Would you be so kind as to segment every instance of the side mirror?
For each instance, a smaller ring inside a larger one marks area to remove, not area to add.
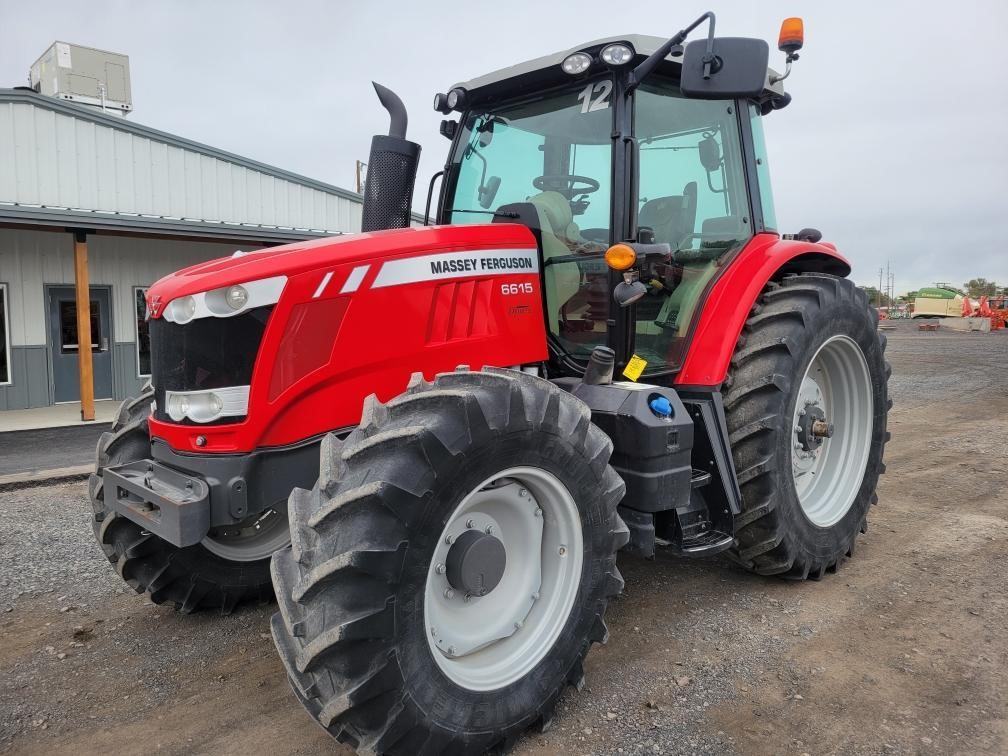
[[[501,178],[498,176],[491,176],[484,185],[479,188],[478,193],[478,202],[481,207],[485,209],[489,209],[493,203],[497,193],[501,184]]]
[[[760,96],[765,88],[769,58],[769,46],[764,40],[734,37],[714,38],[712,56],[707,55],[707,40],[697,40],[687,44],[684,51],[680,85],[684,96],[704,99],[748,98]]]
[[[721,151],[718,143],[712,136],[707,136],[699,141],[698,146],[699,159],[704,169],[709,173],[720,169],[721,165]]]

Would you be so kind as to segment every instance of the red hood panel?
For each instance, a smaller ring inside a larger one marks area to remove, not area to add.
[[[515,224],[481,224],[411,228],[347,235],[294,243],[248,253],[242,256],[217,259],[183,269],[158,280],[148,291],[148,302],[157,302],[159,306],[151,308],[155,317],[159,317],[165,304],[178,297],[251,281],[283,275],[289,278],[305,272],[357,261],[374,261],[409,256],[425,252],[525,247],[535,247],[535,239],[527,227]]]

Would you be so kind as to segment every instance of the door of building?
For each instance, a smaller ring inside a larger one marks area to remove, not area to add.
[[[48,288],[49,339],[55,402],[79,401],[80,396],[76,300],[74,287],[53,286]],[[95,399],[111,399],[113,394],[112,378],[111,321],[110,293],[108,288],[90,287],[91,332],[94,391]]]

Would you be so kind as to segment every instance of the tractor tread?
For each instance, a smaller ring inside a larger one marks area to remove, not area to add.
[[[615,552],[629,541],[629,529],[615,511],[626,485],[608,464],[613,442],[591,422],[589,408],[551,383],[516,371],[486,368],[480,372],[443,372],[432,383],[415,374],[404,394],[384,404],[368,399],[361,425],[342,442],[323,442],[320,482],[311,492],[294,491],[289,506],[293,545],[274,554],[271,571],[279,605],[270,626],[293,689],[310,714],[337,739],[364,753],[478,753],[510,745],[531,725],[549,721],[565,684],[583,684],[582,659],[593,643],[604,643],[609,637],[603,615],[609,599],[622,591],[625,582],[615,564]],[[440,470],[452,469],[455,456],[490,436],[530,431],[547,432],[579,448],[609,520],[597,524],[602,551],[585,635],[573,652],[573,661],[554,688],[546,690],[534,714],[511,721],[502,731],[446,730],[414,702],[402,672],[404,650],[397,648],[397,590],[408,573],[406,562],[412,541],[423,549],[422,534],[413,528]],[[325,459],[326,453],[340,460],[335,464]]]
[[[121,404],[110,431],[102,434],[96,447],[96,472],[89,477],[88,489],[93,511],[92,528],[101,551],[125,582],[138,593],[148,593],[152,603],[169,605],[184,613],[213,608],[227,614],[241,602],[273,598],[265,559],[255,571],[244,565],[240,568],[221,568],[221,561],[198,546],[179,549],[146,532],[137,524],[106,509],[104,503],[104,488],[101,472],[106,466],[146,458],[150,453],[148,419],[154,394],[148,383],[140,395]]]
[[[802,546],[788,521],[788,510],[778,504],[785,486],[790,486],[790,465],[781,465],[778,439],[789,430],[785,416],[786,402],[798,369],[796,362],[809,338],[810,323],[821,322],[822,314],[846,307],[851,312],[859,308],[867,315],[867,300],[850,281],[825,274],[802,273],[767,285],[743,328],[744,337],[736,347],[723,388],[726,418],[743,504],[741,513],[735,517],[736,544],[731,557],[745,567],[757,573],[793,579],[818,579],[836,570],[853,551],[858,528],[853,526],[827,558]],[[882,422],[877,434],[878,456],[869,461],[868,482],[861,506],[866,509],[877,501],[873,483],[886,469],[880,458],[889,435],[885,430],[885,413],[891,405],[884,385],[882,389]],[[885,346],[885,337],[877,331],[879,345],[870,358],[887,381],[892,369],[882,356]]]

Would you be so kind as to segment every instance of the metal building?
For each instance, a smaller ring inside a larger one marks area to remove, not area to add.
[[[128,397],[140,388],[150,367],[142,291],[160,277],[190,264],[264,246],[360,230],[361,198],[358,194],[147,127],[84,105],[22,89],[0,89],[0,410],[32,408],[79,400],[86,419],[89,392],[95,399]],[[78,352],[89,340],[93,378],[89,390]],[[78,334],[78,319],[91,325]]]

